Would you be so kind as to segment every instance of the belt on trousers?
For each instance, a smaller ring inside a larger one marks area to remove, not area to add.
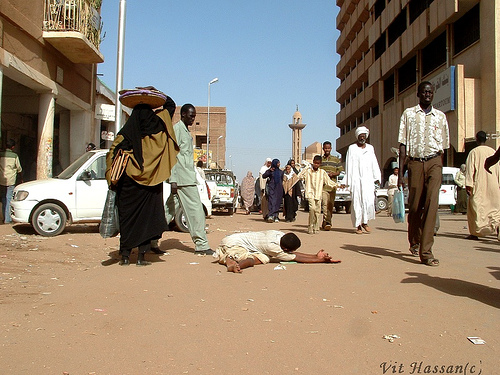
[[[415,161],[424,162],[432,159],[436,157],[441,155],[441,153],[439,152],[432,154],[428,156],[420,158],[409,157],[410,160]]]

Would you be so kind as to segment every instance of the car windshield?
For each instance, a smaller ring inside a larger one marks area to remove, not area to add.
[[[95,154],[94,152],[87,152],[84,154],[79,158],[75,161],[63,171],[55,178],[64,179],[68,179],[72,177],[77,170]]]
[[[207,180],[214,181],[215,181],[220,184],[226,184],[233,185],[234,183],[234,179],[231,175],[222,173],[205,173],[206,175]]]
[[[442,185],[455,185],[454,178],[455,177],[451,174],[442,174]]]

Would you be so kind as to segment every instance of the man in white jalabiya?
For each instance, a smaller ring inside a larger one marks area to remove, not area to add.
[[[352,203],[351,218],[357,234],[363,234],[363,229],[368,233],[372,232],[367,222],[375,218],[375,184],[380,182],[381,178],[381,172],[375,154],[373,145],[365,143],[369,135],[369,131],[365,126],[356,127],[355,134],[357,141],[348,148],[346,159],[346,171],[345,178],[346,184],[350,189],[352,197]]]
[[[484,237],[491,234],[497,234],[499,239],[498,230],[500,223],[500,169],[498,165],[491,166],[491,173],[487,173],[483,167],[486,159],[494,154],[495,150],[485,144],[487,140],[487,134],[483,131],[479,131],[476,136],[477,147],[470,151],[466,161],[466,180],[465,178],[466,191],[469,196],[467,212],[468,224],[470,235],[466,238],[476,240],[480,237]]]

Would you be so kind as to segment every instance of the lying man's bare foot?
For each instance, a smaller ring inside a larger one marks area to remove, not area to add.
[[[227,258],[226,261],[227,271],[229,272],[240,273],[242,272],[238,263],[235,261],[231,259]]]

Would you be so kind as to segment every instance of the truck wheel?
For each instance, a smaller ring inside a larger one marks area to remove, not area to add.
[[[65,228],[67,220],[67,216],[63,208],[56,204],[51,203],[47,203],[38,207],[33,213],[31,223],[33,227],[37,233],[43,236],[50,237],[58,235],[63,232]]]
[[[351,208],[352,202],[345,202],[345,208],[346,214],[350,214],[351,212]]]
[[[176,212],[174,220],[177,227],[181,232],[185,232],[185,233],[189,232],[189,228],[188,225],[184,212],[182,208],[181,208]]]
[[[384,197],[378,197],[376,203],[377,207],[376,207],[378,211],[382,211],[387,209],[388,203],[387,199]]]

